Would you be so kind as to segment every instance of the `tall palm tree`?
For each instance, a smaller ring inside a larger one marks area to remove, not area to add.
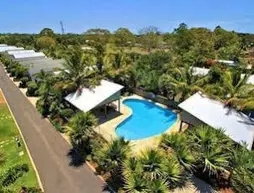
[[[98,84],[100,79],[100,76],[99,76],[95,67],[91,62],[90,64],[91,60],[89,61],[83,51],[79,48],[72,48],[71,51],[66,54],[65,59],[63,74],[64,79],[61,82],[61,86],[64,90],[68,90],[68,92],[76,91],[77,90],[82,91],[82,88],[85,87],[89,88],[94,86]]]
[[[171,69],[168,70],[168,72],[162,75],[159,80],[159,87],[168,90],[168,92],[173,91],[176,96],[177,94],[182,102],[184,100],[193,94],[198,91],[204,91],[201,86],[204,86],[207,81],[207,77],[202,77],[194,75],[192,66],[185,65],[183,68],[175,67]]]
[[[225,91],[225,95],[220,97],[225,101],[226,105],[233,106],[234,106],[240,109],[254,109],[254,86],[252,85],[248,85],[247,83],[248,77],[249,79],[250,74],[245,74],[242,78],[241,73],[241,71],[237,70],[228,70],[224,72],[223,81],[223,87]]]
[[[194,168],[194,157],[188,145],[187,136],[182,133],[173,133],[169,135],[167,134],[165,134],[163,135],[160,143],[160,146],[168,152],[170,153],[174,153],[176,156],[180,164],[184,166],[188,171],[192,171]]]

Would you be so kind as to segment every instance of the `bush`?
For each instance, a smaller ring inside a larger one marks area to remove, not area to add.
[[[26,83],[27,87],[27,90],[26,95],[29,96],[38,96],[37,91],[38,91],[38,87],[37,83],[33,81],[30,81]]]
[[[21,192],[32,193],[42,193],[41,189],[40,188],[32,187],[27,187],[29,188],[25,187],[22,187],[21,190]]]
[[[15,68],[11,68],[10,71],[10,77],[14,77],[16,72]]]
[[[22,176],[29,171],[29,168],[27,164],[23,164],[21,165],[17,165],[11,168],[4,173],[0,178],[0,187],[2,186],[4,187],[9,186],[9,185],[14,183],[18,178]]]
[[[63,119],[64,118],[68,119],[74,115],[74,110],[70,108],[65,108],[67,109],[62,109],[64,110],[60,111],[60,115]]]
[[[21,81],[19,85],[20,88],[24,88],[27,87],[27,82],[29,81],[29,77],[24,77],[19,80]]]

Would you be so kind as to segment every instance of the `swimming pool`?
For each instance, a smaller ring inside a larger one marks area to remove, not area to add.
[[[135,140],[142,139],[154,136],[160,134],[164,132],[171,126],[175,123],[177,119],[177,115],[173,112],[157,105],[151,102],[145,100],[135,99],[127,99],[122,102],[132,110],[132,115],[119,124],[116,129],[116,133],[118,137],[123,137],[127,140]]]

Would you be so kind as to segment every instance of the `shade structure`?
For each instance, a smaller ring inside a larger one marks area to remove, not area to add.
[[[222,102],[211,99],[199,92],[190,97],[179,105],[180,108],[202,122],[216,129],[220,128],[224,130],[226,135],[236,142],[240,144],[246,143],[249,150],[252,148],[254,137],[254,120],[242,113],[235,110],[231,108],[226,107]],[[183,121],[188,122],[188,119]]]
[[[7,54],[11,55],[15,54],[19,54],[30,53],[35,53],[35,51],[33,50],[10,50],[12,51],[7,51]]]
[[[21,53],[9,55],[9,57],[17,60],[20,60],[28,58],[46,58],[45,54],[41,52],[36,52],[32,53]]]
[[[102,80],[100,85],[96,86],[96,87],[91,89],[87,88],[83,88],[81,94],[77,91],[66,96],[65,99],[66,100],[77,108],[83,111],[83,112],[87,112],[96,107],[98,107],[120,98],[120,92],[123,87],[123,86],[106,80]]]
[[[0,52],[3,52],[13,50],[24,50],[24,48],[23,47],[9,46],[1,46],[0,48]]]

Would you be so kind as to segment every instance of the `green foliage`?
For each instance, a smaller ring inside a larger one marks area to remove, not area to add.
[[[170,153],[170,152],[175,154],[180,164],[184,167],[190,172],[194,170],[194,162],[195,160],[193,155],[189,148],[188,143],[187,137],[181,133],[173,133],[169,135],[166,135],[168,134],[163,135],[161,140],[160,145],[163,149]]]
[[[19,178],[29,171],[29,168],[27,164],[23,164],[21,165],[13,166],[13,167],[9,169],[1,176],[0,177],[0,186],[4,186],[5,187],[10,185],[11,184],[12,184]]]
[[[38,92],[38,84],[37,83],[33,81],[28,81],[26,85],[27,85],[27,90],[26,95],[29,96],[37,96],[38,94],[37,90]]]
[[[54,47],[56,45],[56,41],[51,37],[45,36],[41,36],[43,37],[39,37],[36,41],[36,48],[39,49],[44,49],[48,48],[49,49],[50,47]]]
[[[23,77],[19,80],[21,81],[19,85],[20,88],[24,88],[27,87],[27,84],[29,81],[30,80],[29,77]]]
[[[168,63],[170,63],[172,59],[171,55],[169,53],[163,52],[155,52],[157,53],[152,53],[148,55],[145,55],[141,56],[139,60],[135,63],[134,68],[135,79],[136,79],[138,88],[140,86],[145,88],[145,90],[150,91],[154,91],[158,90],[158,82],[159,78],[167,69]]]

